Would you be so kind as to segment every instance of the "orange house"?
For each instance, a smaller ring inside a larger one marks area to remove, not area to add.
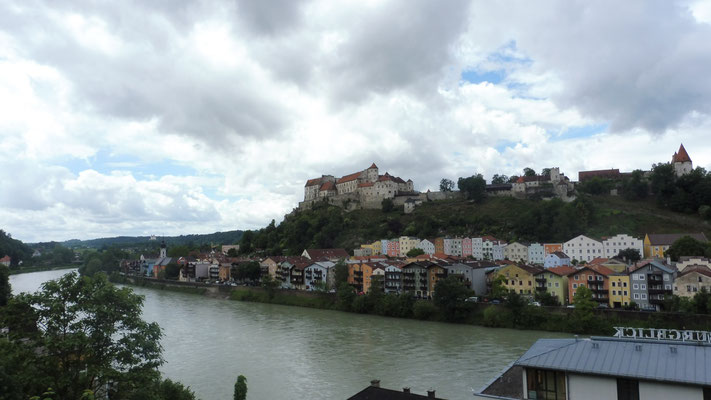
[[[609,276],[615,272],[603,266],[596,265],[594,266],[586,266],[567,275],[568,279],[568,284],[569,304],[573,304],[576,291],[581,287],[585,286],[592,291],[592,296],[593,300],[599,303],[609,303]]]
[[[546,256],[555,252],[563,252],[563,244],[561,243],[547,243],[543,245],[544,247],[544,256]]]
[[[348,263],[348,273],[349,271],[348,279],[348,283],[358,292],[363,292],[363,272],[361,263]]]
[[[439,279],[445,279],[447,270],[443,267],[439,265],[432,263],[427,267],[428,287],[429,296],[433,296],[436,285]]]
[[[435,253],[439,253],[444,254],[444,239],[443,237],[439,237],[434,239]]]

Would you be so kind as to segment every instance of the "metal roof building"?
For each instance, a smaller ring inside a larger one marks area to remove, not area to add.
[[[504,372],[478,394],[474,398],[521,399],[669,399],[679,400],[688,399],[708,399],[711,394],[711,347],[708,343],[708,333],[700,332],[703,341],[683,341],[629,338],[595,337],[588,339],[540,339]],[[680,337],[680,331],[673,331]]]

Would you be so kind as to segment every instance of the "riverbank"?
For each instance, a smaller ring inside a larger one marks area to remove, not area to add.
[[[408,295],[396,295],[374,294],[357,296],[353,293],[338,295],[330,293],[275,289],[269,290],[257,287],[214,285],[122,276],[115,274],[110,278],[112,282],[156,289],[174,291],[245,302],[254,302],[323,309],[407,319],[475,325],[487,327],[571,333],[609,335],[614,332],[613,326],[624,326],[644,328],[711,330],[711,316],[705,315],[601,309],[582,311],[574,308],[552,307],[540,307],[529,305],[473,303],[463,302],[446,309],[435,306],[432,301],[415,299]]]
[[[55,266],[36,266],[23,268],[15,270],[9,270],[9,275],[16,275],[20,274],[38,272],[69,269],[78,268],[78,265],[69,264],[71,265]]]

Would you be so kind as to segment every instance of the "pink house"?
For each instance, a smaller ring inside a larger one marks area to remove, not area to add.
[[[389,240],[387,244],[387,256],[392,257],[398,257],[400,253],[400,244],[398,240]]]
[[[462,241],[462,255],[463,257],[467,257],[472,255],[472,242],[471,238],[463,238]]]
[[[9,267],[11,263],[11,258],[7,255],[1,258],[0,259],[0,264],[4,265]]]

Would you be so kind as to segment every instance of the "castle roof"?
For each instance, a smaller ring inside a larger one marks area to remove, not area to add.
[[[335,186],[333,182],[332,181],[328,181],[324,183],[323,183],[320,188],[319,190],[322,191],[335,190]]]
[[[680,162],[678,163],[687,162],[691,162],[691,160],[682,143],[679,148],[678,152],[674,153],[673,157],[672,158],[672,163],[673,163]]]
[[[311,179],[307,180],[307,181],[305,185],[306,187],[311,186],[313,186],[319,184],[321,180],[321,178],[313,178],[315,179]]]
[[[348,182],[358,179],[358,178],[362,172],[357,172],[341,177],[343,178],[338,179],[337,184]]]
[[[378,168],[375,163],[371,163],[373,164],[367,169],[376,169]]]

